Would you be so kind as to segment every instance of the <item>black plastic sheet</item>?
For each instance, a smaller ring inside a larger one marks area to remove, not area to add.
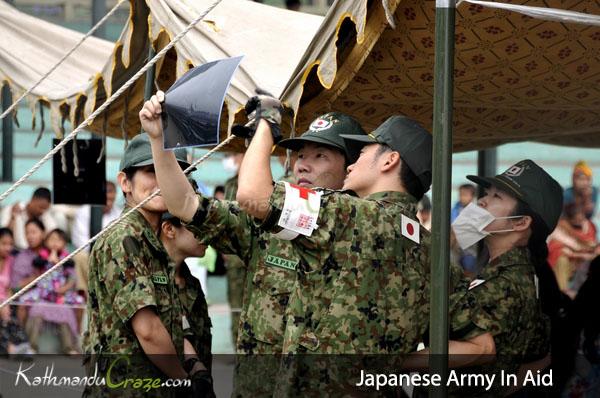
[[[174,83],[166,93],[163,111],[164,149],[170,149],[185,147],[208,146],[218,144],[220,119],[223,102],[232,77],[243,57],[242,56],[210,62],[193,68]]]

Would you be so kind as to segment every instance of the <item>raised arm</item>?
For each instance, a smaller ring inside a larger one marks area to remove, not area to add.
[[[139,114],[140,120],[143,128],[150,138],[157,180],[163,197],[170,213],[179,218],[185,222],[191,221],[199,206],[199,200],[197,196],[180,167],[173,152],[163,150],[163,133],[161,117],[162,110],[161,103],[164,99],[164,94],[161,90],[148,101],[147,100]]]
[[[237,200],[244,211],[250,215],[262,220],[265,219],[269,212],[269,200],[273,192],[272,177],[270,166],[270,160],[271,150],[274,143],[269,123],[261,119],[258,124],[257,129],[243,160],[239,173]]]

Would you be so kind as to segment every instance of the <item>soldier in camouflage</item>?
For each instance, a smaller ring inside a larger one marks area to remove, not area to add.
[[[299,255],[298,282],[290,299],[284,342],[284,353],[365,354],[404,354],[414,350],[427,326],[429,303],[429,262],[422,242],[428,239],[428,233],[416,222],[416,204],[431,185],[431,135],[411,119],[399,116],[391,117],[368,136],[344,136],[346,143],[352,145],[360,154],[356,163],[349,166],[343,189],[353,191],[359,198],[347,192],[303,189],[282,183],[272,184],[268,160],[269,150],[276,136],[271,126],[279,121],[271,115],[258,113],[258,127],[242,164],[237,199],[244,210],[263,221],[262,228],[290,238]],[[315,373],[309,370],[303,378],[313,385],[290,394],[318,393],[320,387],[314,385]],[[340,383],[341,374],[334,374],[321,365],[318,374],[326,385],[335,376]],[[260,98],[260,111],[277,106],[272,98]]]
[[[465,213],[460,215],[453,225],[458,242],[473,234],[475,229],[484,231],[479,236],[484,239],[488,262],[473,281],[464,280],[451,297],[451,335],[450,354],[487,354],[496,356],[496,362],[492,365],[467,370],[471,372],[488,373],[503,371],[515,374],[520,365],[543,359],[549,352],[549,320],[542,311],[544,296],[539,294],[538,281],[547,276],[542,267],[548,267],[546,261],[547,255],[546,238],[556,225],[562,210],[562,188],[548,173],[531,160],[523,160],[508,168],[505,172],[494,177],[467,176],[467,178],[485,188],[485,195]],[[469,391],[475,395],[500,396],[508,392],[497,382],[493,389],[487,392]],[[460,355],[452,358],[457,366],[462,360],[473,361],[477,356]],[[483,223],[479,222],[486,213],[490,216]],[[457,390],[456,395],[464,396],[467,392]],[[476,237],[463,244],[473,244]]]
[[[269,124],[261,123],[242,164],[238,197],[240,204],[247,212],[264,221],[263,228],[288,235],[300,256],[299,288],[294,291],[284,343],[284,353],[307,351],[325,353],[406,353],[416,346],[424,329],[428,303],[428,270],[424,251],[418,242],[425,233],[416,221],[416,203],[430,186],[431,172],[431,135],[409,118],[396,116],[391,118],[368,136],[342,136],[361,153],[356,163],[349,167],[344,187],[359,196],[327,190],[310,190],[279,183],[274,186],[269,182],[270,170],[263,158],[272,141]],[[314,196],[320,198],[311,212],[298,211],[300,201]],[[315,214],[313,231],[304,227]],[[288,222],[296,217],[298,221],[295,226]]]
[[[228,299],[231,310],[231,329],[234,347],[236,346],[238,339],[239,322],[245,293],[245,287],[247,271],[246,265],[240,257],[234,254],[224,254],[224,259],[227,267]],[[230,178],[225,182],[224,189],[224,200],[231,201],[235,200],[235,194],[237,190],[237,181],[238,177],[236,170],[236,175]],[[232,157],[235,163],[236,168],[238,169],[244,154],[233,154]]]
[[[149,121],[142,120],[145,129],[155,136],[152,140],[157,169],[159,184],[169,208],[184,220],[189,220],[187,227],[195,233],[198,238],[210,244],[222,253],[235,253],[242,259],[248,270],[237,347],[237,352],[245,354],[281,354],[284,328],[284,316],[290,294],[294,285],[299,259],[289,241],[277,239],[257,228],[252,218],[241,210],[236,201],[218,201],[198,196],[193,192],[182,192],[181,174],[173,164],[170,154],[161,150],[162,130],[159,116],[161,92],[144,106],[158,115]],[[352,162],[351,155],[341,137],[340,133],[364,134],[360,125],[349,116],[334,112],[319,117],[311,125],[310,129],[300,137],[280,142],[283,147],[298,151],[298,159],[294,166],[294,173],[300,186],[323,186],[335,189],[343,185],[346,165]],[[263,372],[256,372],[256,363],[251,363],[256,379],[256,385],[263,387],[264,392],[269,393],[274,379],[268,372],[274,371],[277,366],[262,366]],[[270,356],[263,356],[256,361],[272,362]],[[261,395],[251,385],[245,390]],[[246,372],[238,369],[238,375]]]
[[[159,195],[123,221],[110,232],[97,240],[90,254],[89,293],[87,312],[89,319],[83,342],[84,353],[92,355],[87,360],[88,373],[93,375],[96,365],[102,374],[123,354],[127,359],[118,361],[118,366],[112,372],[113,381],[134,377],[150,377],[186,379],[189,373],[183,368],[184,335],[182,321],[183,313],[175,284],[175,269],[171,266],[166,252],[157,235],[162,213],[167,209],[163,200]],[[130,142],[121,161],[118,180],[126,199],[127,207],[124,212],[142,201],[157,188],[148,136],[142,133]],[[145,391],[130,387],[126,390],[92,389],[86,387],[86,395],[101,396],[146,396]],[[177,159],[184,168],[188,166],[184,151],[177,151]],[[172,391],[159,391],[161,396],[169,395]]]
[[[212,361],[211,346],[212,339],[211,330],[212,325],[208,313],[208,307],[203,290],[198,279],[193,276],[184,260],[189,257],[204,257],[206,246],[197,241],[192,233],[183,227],[179,219],[167,212],[162,217],[160,239],[174,264],[175,272],[175,277],[184,314],[183,313],[184,349],[187,340],[195,350],[184,350],[188,367],[192,368],[198,360],[201,364],[200,369],[211,370]]]

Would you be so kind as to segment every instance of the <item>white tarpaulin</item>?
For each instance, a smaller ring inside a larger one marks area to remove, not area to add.
[[[223,0],[166,55],[165,59],[157,64],[156,81],[159,88],[165,90],[192,66],[227,57],[245,55],[244,59],[232,82],[226,98],[226,113],[229,123],[224,123],[224,127],[229,127],[235,115],[259,86],[279,96],[323,19],[319,16],[290,11],[245,0]],[[91,37],[61,66],[28,97],[29,104],[42,100],[51,106],[54,131],[60,131],[60,119],[68,116],[73,124],[90,114],[147,62],[148,46],[150,39],[157,51],[164,47],[171,39],[214,2],[205,0],[132,0],[130,18],[117,42],[113,43]],[[9,83],[15,99],[31,86],[83,36],[79,33],[26,15],[0,1],[0,79]],[[138,112],[142,105],[144,79],[142,78],[91,125],[91,130],[118,137],[136,135],[139,131]]]

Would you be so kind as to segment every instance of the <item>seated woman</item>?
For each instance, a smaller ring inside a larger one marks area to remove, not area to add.
[[[9,354],[28,353],[32,352],[25,333],[18,323],[15,314],[17,312],[12,310],[10,304],[0,309],[0,355]],[[11,230],[7,228],[0,228],[0,302],[4,301],[11,295],[10,282],[11,269],[14,260],[12,253],[14,246],[14,238]]]
[[[34,259],[39,256],[39,252],[43,247],[44,237],[46,232],[44,224],[38,218],[34,218],[27,221],[25,225],[25,230],[26,240],[28,245],[27,249],[20,251],[15,257],[11,271],[10,286],[14,293],[31,282],[39,276],[39,271],[34,268],[33,263]],[[19,306],[17,309],[17,317],[21,326],[26,327],[29,306]]]
[[[36,285],[36,287],[25,293],[19,300],[23,303],[33,304],[30,310],[27,328],[31,344],[36,350],[40,332],[44,321],[58,325],[63,352],[69,354],[77,353],[76,342],[78,333],[76,316],[73,309],[66,306],[80,305],[84,304],[84,299],[75,292],[75,276],[74,265],[73,261],[68,261],[61,267],[53,271]],[[67,240],[66,234],[61,229],[55,229],[47,235],[44,248],[40,249],[39,255],[34,261],[34,267],[39,275],[52,267],[69,254],[66,250]]]

